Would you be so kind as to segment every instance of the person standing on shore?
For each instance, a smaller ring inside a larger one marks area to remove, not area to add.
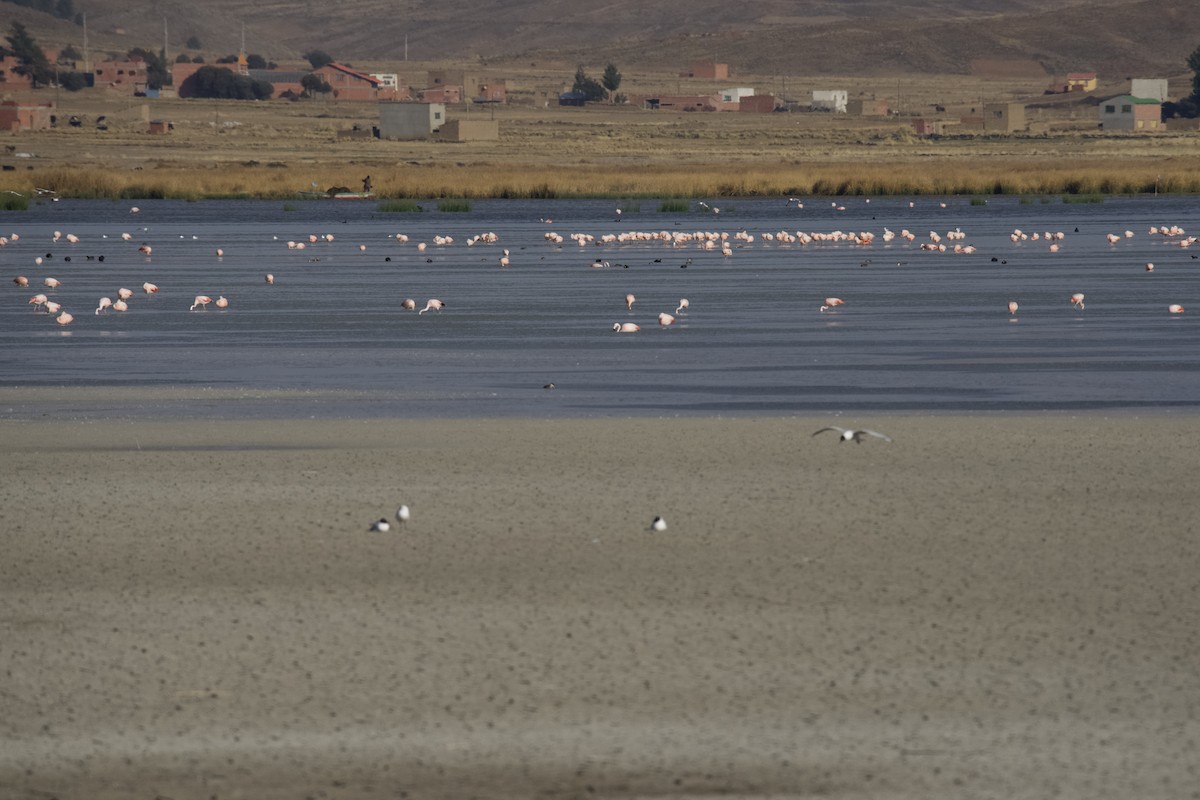
[[[372,189],[371,177],[368,175],[362,180],[363,190],[364,193],[370,193]]]

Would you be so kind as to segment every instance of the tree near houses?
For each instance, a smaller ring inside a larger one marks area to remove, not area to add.
[[[612,100],[616,91],[620,85],[622,76],[613,63],[609,63],[605,69],[601,79],[602,84],[609,94],[610,101]]]
[[[22,63],[13,71],[30,77],[34,87],[49,85],[53,79],[53,71],[44,52],[20,22],[12,21],[9,33],[6,38],[9,44],[9,51]]]
[[[1168,119],[1172,117],[1189,118],[1195,118],[1200,115],[1200,47],[1197,47],[1187,59],[1186,64],[1194,73],[1192,80],[1192,92],[1190,96],[1184,97],[1177,102],[1164,102],[1162,108],[1162,119]]]
[[[184,96],[225,99],[269,99],[274,91],[272,85],[265,81],[255,81],[246,76],[237,74],[225,67],[203,66],[192,75],[185,79],[180,89]]]
[[[320,76],[314,73],[310,73],[302,77],[300,82],[305,96],[312,97],[318,94],[325,94],[332,91],[332,87]]]
[[[164,53],[161,51],[157,53],[148,49],[137,47],[128,51],[127,57],[131,58],[140,57],[146,62],[147,74],[147,86],[151,89],[159,89],[172,83],[172,75],[171,70],[166,62]]]
[[[302,55],[310,64],[314,70],[322,67],[334,61],[333,57],[321,50],[314,49],[303,54]]]
[[[581,64],[577,69],[574,80],[572,91],[577,93],[581,93],[585,96],[587,101],[597,101],[605,98],[605,89],[600,83],[586,74]]]
[[[1187,65],[1194,73],[1192,80],[1192,92],[1191,99],[1195,102],[1200,103],[1200,47],[1197,47],[1187,59]]]

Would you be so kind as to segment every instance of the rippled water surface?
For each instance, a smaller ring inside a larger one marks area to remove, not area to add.
[[[838,412],[1194,409],[1200,402],[1200,260],[1200,246],[1180,247],[1185,236],[1150,235],[1150,227],[1173,225],[1200,233],[1200,202],[1193,198],[1142,197],[1083,204],[991,198],[983,206],[960,198],[902,198],[805,199],[801,209],[781,198],[709,201],[721,211],[659,212],[659,201],[474,201],[469,212],[380,213],[375,202],[141,202],[135,215],[127,203],[63,200],[0,216],[0,234],[21,237],[0,249],[0,387],[61,386],[52,408],[3,403],[0,413],[21,417],[48,413],[253,416],[573,416]],[[111,409],[78,406],[71,389],[82,386],[185,390],[190,400]],[[569,236],[632,232],[725,232],[734,252],[655,240],[579,246]],[[869,247],[847,242],[781,243],[762,234],[873,232]],[[68,327],[32,310],[27,299],[42,291],[76,316]],[[974,253],[924,252],[919,244],[957,229]],[[126,313],[93,314],[98,300],[124,286],[138,290]],[[188,311],[197,294],[229,298],[228,310]],[[1012,231],[1065,233],[1056,253],[1043,238],[1012,242]],[[399,303],[443,299],[446,310],[418,315]],[[674,311],[682,297],[691,304],[672,327],[660,328],[656,315]],[[882,241],[885,229],[916,233],[916,241]],[[297,250],[286,244],[328,234],[335,237]],[[613,333],[616,321],[640,324],[638,334]],[[818,309],[830,295],[846,301],[831,314]],[[491,231],[499,241],[468,246],[468,239]],[[1073,309],[1069,297],[1083,291],[1087,308]],[[153,297],[139,291],[146,280],[161,287]],[[1167,313],[1171,302],[1190,308],[1182,316]],[[17,274],[30,278],[27,290],[11,284]],[[41,285],[51,275],[62,283],[52,292]],[[199,388],[212,393],[212,403],[195,400]],[[560,246],[544,238],[550,231],[567,238]],[[55,230],[81,240],[53,242]],[[511,266],[498,264],[507,247]]]

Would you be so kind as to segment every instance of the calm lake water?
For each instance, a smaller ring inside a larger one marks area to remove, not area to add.
[[[21,237],[0,249],[0,387],[62,387],[51,406],[0,401],[0,413],[12,419],[45,416],[566,416],[1197,409],[1200,404],[1200,245],[1179,247],[1182,236],[1149,235],[1149,228],[1172,225],[1200,234],[1200,200],[1189,197],[1111,198],[1090,205],[994,198],[975,206],[966,198],[804,199],[802,209],[782,198],[708,201],[721,211],[659,212],[659,201],[476,201],[464,212],[381,213],[374,202],[141,202],[63,201],[0,216],[0,235]],[[726,232],[734,253],[655,241],[578,246],[569,236],[637,232]],[[870,247],[847,242],[780,243],[762,236],[779,233],[873,232]],[[82,399],[73,387],[153,388],[143,401]],[[26,303],[38,291],[76,315],[65,328]],[[973,254],[922,251],[920,244],[957,229]],[[98,300],[124,286],[136,290],[126,313],[93,314]],[[403,298],[444,300],[446,310],[419,315],[400,308]],[[1056,253],[1043,239],[1012,242],[1012,231],[1065,233]],[[229,298],[228,310],[188,311],[197,294]],[[656,315],[674,311],[683,297],[691,304],[672,327],[660,328]],[[335,240],[290,250],[285,243],[328,234]],[[913,232],[917,240],[883,242],[884,230]],[[830,295],[846,300],[833,314],[818,309]],[[616,321],[640,324],[638,334],[613,333]],[[466,245],[471,236],[496,233],[497,242]],[[55,230],[80,237],[76,244],[51,240]],[[1086,293],[1084,311],[1069,302],[1074,292]],[[155,296],[140,292],[146,280],[161,287]],[[51,292],[41,282],[50,275],[63,283]],[[15,275],[29,276],[29,289],[14,287]],[[1190,309],[1180,316],[1167,313],[1172,302]],[[187,389],[179,401],[158,389]],[[551,231],[566,238],[560,246],[544,238]],[[198,388],[211,392],[212,401],[195,400]],[[498,264],[507,247],[511,266]]]

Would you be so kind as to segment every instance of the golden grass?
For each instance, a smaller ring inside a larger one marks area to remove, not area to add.
[[[1165,162],[1045,163],[1033,161],[962,158],[935,165],[908,162],[855,164],[835,163],[795,165],[659,165],[647,167],[576,165],[566,169],[536,164],[457,166],[368,165],[356,169],[370,172],[379,198],[522,198],[645,197],[834,196],[1043,194],[1102,195],[1151,193],[1200,194],[1200,175],[1184,163]],[[357,177],[348,180],[346,167],[275,168],[226,165],[219,168],[173,167],[134,171],[102,167],[36,169],[0,176],[0,188],[27,193],[35,186],[50,189],[65,197],[125,199],[169,198],[188,199],[242,197],[269,199],[292,198],[315,182],[321,190],[339,185],[357,189]]]

